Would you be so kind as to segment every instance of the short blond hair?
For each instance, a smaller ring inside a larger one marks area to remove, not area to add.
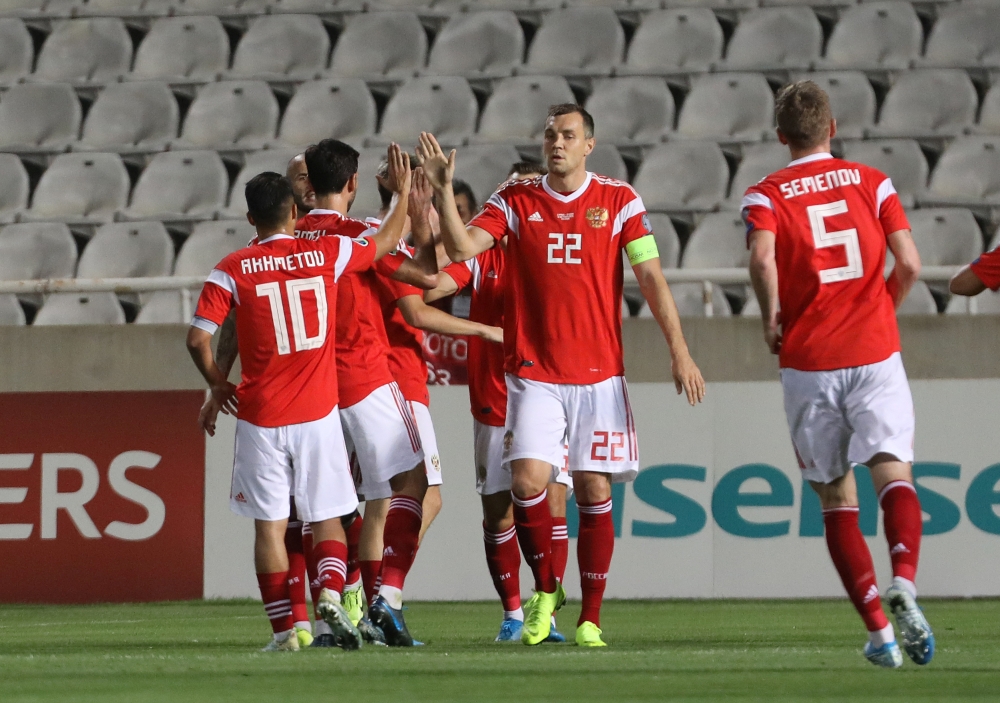
[[[800,149],[812,148],[821,145],[829,136],[829,129],[832,118],[832,111],[827,93],[814,82],[803,80],[784,86],[777,94],[775,105],[775,115],[778,128],[791,146]]]

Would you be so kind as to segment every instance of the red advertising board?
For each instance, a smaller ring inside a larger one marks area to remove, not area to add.
[[[0,602],[71,603],[100,602],[131,602],[202,598],[203,574],[205,438],[195,422],[204,394],[196,391],[150,392],[0,393]]]
[[[432,385],[468,385],[467,364],[468,343],[466,336],[457,336],[429,332],[424,334],[423,349],[423,355],[428,367],[428,382]]]

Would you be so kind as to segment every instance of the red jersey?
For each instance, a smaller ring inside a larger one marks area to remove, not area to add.
[[[748,234],[756,229],[775,232],[783,344],[779,359],[781,367],[807,371],[830,370],[878,363],[901,349],[893,301],[884,278],[888,234],[910,227],[891,180],[878,170],[861,164],[837,159],[828,154],[815,154],[795,161],[747,190],[741,206]]]
[[[376,389],[394,380],[389,367],[389,345],[377,296],[378,276],[373,268],[369,268],[343,277],[340,282],[336,313],[336,350],[337,372],[341,407],[349,407],[361,401]],[[375,234],[376,229],[364,222],[327,210],[313,210],[296,223],[296,237],[317,241],[328,235],[341,234],[353,237]]]
[[[338,403],[336,346],[333,342],[339,283],[345,273],[370,269],[376,250],[369,240],[335,236],[312,242],[279,234],[226,256],[211,272],[199,298],[194,325],[213,333],[235,306],[239,353],[242,361],[242,377],[237,392],[239,418],[258,426],[277,427],[313,421],[326,417]]]
[[[498,241],[508,234],[505,309],[505,368],[508,373],[532,380],[562,384],[593,384],[624,373],[621,326],[621,302],[623,286],[622,248],[651,232],[641,198],[628,183],[588,173],[583,185],[573,193],[561,194],[548,187],[548,176],[506,184],[497,191],[470,224],[486,231]]]
[[[973,272],[987,288],[993,291],[1000,289],[1000,246],[988,252],[984,253],[969,266]]]
[[[506,417],[507,393],[504,371],[504,346],[476,337],[468,339],[468,375],[471,409],[474,418],[484,424],[500,427],[504,426]],[[471,283],[472,293],[469,320],[483,324],[502,328],[504,324],[504,251],[498,245],[472,259],[446,267],[443,271],[453,278],[460,290]]]

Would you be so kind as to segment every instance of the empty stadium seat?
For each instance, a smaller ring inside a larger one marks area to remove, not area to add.
[[[702,283],[676,283],[669,286],[681,317],[706,317],[704,290]],[[713,317],[732,317],[732,311],[724,292],[720,286],[713,284],[711,294]],[[643,303],[638,318],[651,318],[652,314],[647,303]]]
[[[482,114],[477,138],[486,141],[531,141],[540,138],[544,131],[545,116],[551,105],[576,101],[565,78],[558,76],[519,76],[500,80]]]
[[[759,0],[664,0],[663,5],[668,8],[680,8],[697,7],[714,9],[719,10],[742,10],[755,8],[759,5]]]
[[[929,170],[926,158],[917,143],[911,140],[873,140],[867,141],[849,142],[845,143],[844,156],[846,160],[859,162],[878,169],[891,178],[900,200],[905,208],[914,207],[917,195],[922,195],[926,187]]]
[[[102,90],[89,111],[83,127],[79,148],[122,152],[133,151],[159,151],[176,138],[179,124],[179,109],[175,98],[166,83],[146,81],[110,84]]]
[[[236,13],[241,6],[246,3],[246,0],[172,0],[171,4],[171,8],[175,13],[180,14],[205,15],[206,14],[231,14]]]
[[[744,149],[742,158],[733,179],[726,205],[730,209],[739,210],[744,195],[747,189],[766,177],[786,167],[792,159],[787,146],[773,143],[750,145]]]
[[[125,17],[140,16],[145,17],[160,14],[165,14],[169,9],[166,3],[151,2],[147,0],[76,0],[76,4],[72,11],[75,16],[93,16],[104,17],[108,16]]]
[[[977,93],[967,73],[957,69],[924,69],[902,73],[891,87],[883,103],[878,124],[868,132],[874,136],[923,137],[954,136],[972,125],[975,120],[978,103]]]
[[[624,31],[613,10],[608,7],[571,7],[561,10],[555,10],[545,15],[543,21],[532,42],[524,71],[534,74],[587,75],[607,75],[624,59],[625,39]]]
[[[980,67],[997,68],[1000,64],[1000,8],[995,3],[974,5],[963,3],[957,6],[943,8],[930,34],[923,63],[930,66],[975,68]]]
[[[3,7],[3,14],[14,17],[18,17],[31,18],[40,16],[44,14],[44,8],[49,0],[5,0]]]
[[[192,17],[168,17],[155,20],[137,50],[133,70],[130,77],[143,80],[155,79],[171,81],[205,81],[212,80],[228,68],[230,48],[229,38],[218,17],[212,16],[196,16]]]
[[[109,223],[99,228],[84,250],[80,258],[77,270],[77,278],[124,278],[162,276],[170,275],[173,266],[174,252],[172,240],[161,222],[151,222]]]
[[[628,180],[627,168],[619,152],[613,144],[598,142],[588,157],[586,162],[588,170],[596,174],[624,181]]]
[[[286,108],[279,131],[277,143],[289,146],[305,146],[327,138],[335,138],[349,143],[358,144],[375,132],[377,117],[376,103],[363,80],[350,78],[306,82],[300,85]]]
[[[288,148],[262,150],[248,155],[244,165],[237,177],[230,194],[228,206],[224,212],[225,216],[235,218],[245,218],[247,213],[247,206],[245,198],[245,186],[250,179],[263,172],[270,171],[284,175],[287,170],[287,166],[292,157],[296,155],[297,150]]]
[[[814,12],[808,7],[774,7],[753,10],[743,15],[728,46],[724,64],[727,69],[740,70],[806,69],[819,58],[823,41],[822,28]]]
[[[689,269],[720,268],[746,268],[749,264],[749,253],[746,243],[746,228],[739,213],[723,212],[707,214],[691,234],[685,248],[681,261],[681,267]]]
[[[465,78],[454,76],[429,76],[410,79],[399,88],[389,102],[383,114],[380,133],[380,140],[413,143],[421,131],[433,132],[442,145],[460,145],[475,132],[478,109],[476,98]]]
[[[408,12],[359,13],[348,19],[347,23],[337,42],[331,61],[331,72],[336,75],[361,77],[370,79],[389,78],[406,78],[423,67],[427,51],[427,36],[417,16]]]
[[[980,112],[979,121],[975,129],[976,133],[987,134],[1000,135],[1000,88],[995,84],[989,89],[984,98]]]
[[[28,152],[35,151],[61,151],[71,142],[77,140],[81,119],[81,105],[70,85],[53,83],[41,85],[16,85],[0,95],[0,148],[10,151]]]
[[[130,179],[119,155],[114,153],[70,153],[57,156],[42,176],[34,192],[31,209],[23,216],[28,220],[60,220],[69,222],[94,223],[110,221],[118,211],[126,206],[130,187]]]
[[[683,105],[677,128],[678,135],[692,138],[722,141],[761,141],[773,127],[773,94],[765,78],[761,74],[745,73],[702,75],[695,82]]]
[[[132,194],[131,204],[124,214],[131,219],[150,219],[154,218],[166,220],[209,219],[223,206],[228,190],[228,177],[225,167],[217,153],[213,151],[162,152],[155,156],[140,176]]]
[[[906,298],[896,311],[897,316],[924,315],[936,315],[938,311],[937,305],[935,300],[928,285],[922,281],[916,281]]]
[[[524,52],[525,41],[523,31],[515,15],[509,11],[485,11],[481,12],[457,13],[452,15],[437,36],[428,61],[428,73],[440,75],[460,75],[470,78],[497,77],[509,76],[516,67],[520,66]]]
[[[202,222],[196,224],[191,234],[185,241],[178,255],[174,270],[175,276],[207,276],[215,265],[221,261],[225,256],[246,246],[256,235],[255,228],[244,219],[240,220],[222,220]]]
[[[122,21],[117,18],[69,19],[56,23],[41,49],[34,77],[46,81],[62,81],[80,83],[108,81],[129,71],[133,49],[131,39]]]
[[[513,146],[505,144],[484,144],[463,148],[457,153],[456,168],[456,177],[466,182],[472,189],[480,206],[495,192],[500,184],[505,180],[510,167],[522,159]]]
[[[381,203],[376,183],[375,175],[380,164],[386,157],[386,149],[381,147],[360,149],[358,172],[358,191],[350,213],[354,217],[364,217],[375,216],[380,211]],[[463,148],[458,158],[457,164],[461,163],[462,155],[467,152]],[[457,165],[457,170],[462,168]]]
[[[900,0],[865,3],[847,9],[841,17],[828,41],[825,56],[820,65],[828,69],[845,68],[893,70],[908,68],[911,62],[919,57],[923,40],[923,29],[911,3]]]
[[[642,197],[647,209],[667,211],[706,211],[717,207],[725,197],[729,178],[728,165],[719,147],[714,142],[681,141],[667,143],[657,147],[647,154],[634,180],[633,184]]]
[[[945,310],[945,314],[1000,314],[1000,293],[987,290],[971,298],[965,296],[953,295],[949,301]]]
[[[971,207],[986,205],[1000,206],[1000,139],[987,137],[969,137],[955,140],[945,151],[934,168],[926,194],[917,201],[925,205],[957,205]]]
[[[721,59],[724,45],[724,35],[715,14],[709,8],[689,8],[652,12],[644,17],[632,40],[625,65],[618,69],[618,74],[657,74],[700,72],[707,71],[711,65]]]
[[[364,10],[364,2],[360,0],[270,0],[268,6],[271,13],[315,13],[319,14],[337,12],[356,12]]]
[[[187,112],[178,145],[187,148],[210,148],[218,150],[260,148],[275,137],[279,116],[279,105],[266,82],[245,80],[210,83],[203,86]]]
[[[101,292],[103,293],[57,293],[49,295],[33,321],[34,326],[112,324],[126,324],[126,319],[122,307],[113,293]]]
[[[234,76],[270,80],[299,80],[315,77],[325,69],[330,50],[330,39],[322,22],[314,15],[283,15],[261,17],[253,21],[236,48],[231,72]]]
[[[829,96],[832,110],[837,122],[837,137],[844,139],[861,139],[867,130],[874,125],[876,112],[876,96],[873,88],[864,73],[857,71],[836,71],[797,74],[796,80],[811,80],[821,87]]]
[[[662,268],[678,268],[681,248],[678,235],[670,217],[661,213],[649,213],[647,217],[650,223],[654,238],[657,244],[660,261]]]
[[[15,295],[8,294],[0,295],[0,325],[5,326],[22,326],[26,324],[26,319],[23,308],[20,305]]]
[[[141,309],[135,320],[136,324],[176,324],[189,323],[191,320],[184,320],[182,292],[177,290],[159,291],[142,296],[143,301]],[[192,310],[197,302],[197,292],[193,292],[191,306]]]
[[[595,80],[592,93],[585,106],[594,118],[599,140],[620,144],[643,144],[659,142],[673,127],[675,112],[674,100],[663,78],[649,77],[620,78]]]
[[[0,223],[12,222],[17,215],[28,207],[28,203],[30,191],[30,183],[28,175],[20,159],[14,154],[0,153]]]
[[[0,84],[12,83],[31,73],[34,57],[34,50],[31,36],[21,19],[12,18],[0,19]]]
[[[983,241],[981,231],[972,212],[963,208],[927,208],[908,212],[913,239],[917,246],[922,264],[926,266],[938,266],[963,265],[977,258],[983,252]]]
[[[43,223],[19,223],[9,225],[0,230],[0,280],[30,280],[74,277],[77,261],[77,247],[68,227],[62,223],[47,222]]]

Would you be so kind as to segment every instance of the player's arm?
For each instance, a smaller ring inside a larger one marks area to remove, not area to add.
[[[966,296],[975,296],[985,291],[987,287],[972,269],[970,265],[966,265],[950,280],[949,287],[950,292],[954,294]]]
[[[382,185],[394,194],[387,215],[375,235],[370,238],[375,245],[375,260],[396,249],[403,235],[408,211],[408,202],[412,176],[410,167],[408,154],[404,153],[397,144],[393,143],[388,150],[388,174]]]
[[[981,255],[978,259],[961,269],[952,279],[949,287],[951,292],[960,295],[975,296],[987,289],[995,291],[1000,289],[1000,249],[995,249]]]
[[[397,300],[397,305],[408,324],[421,330],[451,335],[463,335],[480,337],[488,341],[503,343],[503,332],[502,328],[490,326],[456,317],[426,304],[419,295],[408,295]]]
[[[750,259],[749,270],[754,291],[760,307],[766,344],[774,355],[780,352],[782,337],[780,326],[778,290],[778,274],[775,255],[776,234],[768,230],[755,229],[747,236],[750,250]]]
[[[436,287],[424,293],[424,302],[429,303],[454,295],[461,289],[455,280],[447,271],[441,271],[437,278],[438,282]]]
[[[888,245],[895,258],[895,265],[887,281],[887,287],[893,299],[895,308],[898,309],[919,277],[921,266],[919,254],[909,229],[895,231],[888,235]]]
[[[216,365],[227,380],[238,355],[238,346],[235,321],[235,309],[229,314],[221,327],[215,354]],[[199,423],[210,436],[214,436],[218,415],[220,411],[226,414],[232,414],[229,409],[221,406],[217,401],[211,390],[208,390],[202,407],[199,412]],[[231,401],[231,406],[236,407],[236,400],[235,395]]]

